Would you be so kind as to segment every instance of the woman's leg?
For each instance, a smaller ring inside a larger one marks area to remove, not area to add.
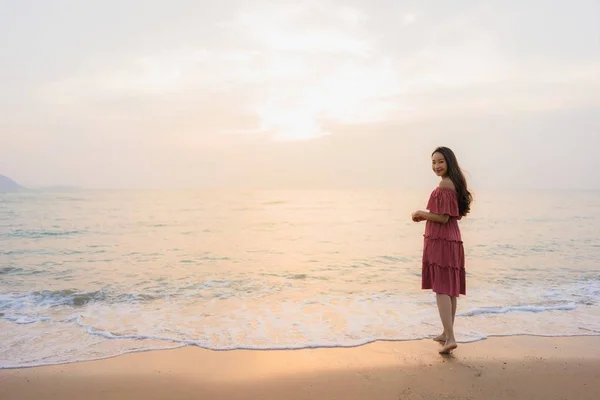
[[[454,325],[455,319],[457,307],[457,297],[453,296],[451,296],[452,310],[452,323],[454,327]]]
[[[436,294],[437,305],[439,313],[444,330],[445,337],[446,339],[444,347],[439,352],[443,354],[448,353],[453,349],[457,347],[456,341],[454,336],[453,323],[453,304],[451,296],[443,294]]]
[[[455,318],[457,307],[457,297],[453,296],[450,296],[452,307],[452,326],[454,326]],[[443,332],[432,340],[445,344],[446,340],[446,336],[444,332]]]

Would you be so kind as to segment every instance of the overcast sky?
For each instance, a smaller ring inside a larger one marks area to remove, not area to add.
[[[74,185],[93,188],[175,188],[200,187],[303,188],[410,188],[431,185],[435,178],[430,170],[430,151],[439,144],[453,148],[475,187],[558,188],[600,188],[598,153],[600,148],[600,1],[594,0],[400,1],[396,0],[314,1],[89,0],[0,0],[0,172],[26,185]]]

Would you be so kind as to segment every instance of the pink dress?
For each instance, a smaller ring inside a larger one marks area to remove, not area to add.
[[[456,191],[452,189],[438,187],[431,194],[426,208],[431,212],[437,214],[445,214],[450,216],[448,223],[439,223],[427,220],[425,229],[422,265],[422,289],[431,289],[436,293],[459,297],[460,293],[466,296],[465,255],[458,220],[460,220],[458,202]]]

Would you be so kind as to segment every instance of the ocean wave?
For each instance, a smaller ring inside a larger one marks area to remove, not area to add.
[[[85,305],[92,301],[102,300],[105,294],[101,291],[85,292],[80,292],[76,290],[60,290],[54,291],[46,290],[44,291],[38,291],[27,293],[6,293],[0,295],[0,310],[29,310],[68,305],[76,307],[80,307]]]
[[[7,274],[13,274],[18,273],[23,271],[23,269],[22,268],[14,267],[3,267],[5,268],[0,268],[0,275]]]
[[[18,229],[6,234],[10,238],[32,238],[30,239],[53,237],[57,237],[72,236],[87,233],[83,230],[50,230],[28,229]]]
[[[304,299],[289,300],[275,304],[260,302],[253,305],[242,300],[225,304],[208,301],[168,301],[151,304],[140,303],[152,299],[141,293],[115,294],[106,289],[103,301],[89,302],[85,309],[60,310],[52,314],[37,313],[27,308],[20,310],[12,309],[0,316],[0,320],[16,324],[14,337],[8,336],[8,342],[23,348],[22,354],[28,357],[11,359],[9,364],[0,364],[0,368],[31,366],[36,363],[59,364],[64,362],[87,361],[100,354],[104,358],[136,351],[187,346],[196,346],[216,351],[235,350],[272,350],[356,347],[379,341],[403,341],[429,339],[438,331],[440,325],[434,303],[420,308],[414,302],[421,297],[412,298],[392,293],[358,293],[353,296],[328,294]],[[491,337],[528,335],[535,336],[592,336],[600,334],[600,321],[586,320],[574,325],[554,323],[566,320],[560,315],[576,310],[576,304],[564,302],[500,307],[477,307],[462,313],[461,326],[457,333],[457,342],[462,343],[477,342]],[[20,339],[19,330],[43,341],[48,332],[60,332],[51,346],[56,356],[41,358]],[[72,297],[74,292],[64,291],[42,291],[46,298]],[[522,319],[517,312],[543,313],[538,317]],[[494,322],[496,314],[504,314],[501,321],[513,321],[508,324]],[[99,291],[86,293],[91,297],[98,296]],[[95,343],[103,343],[101,351]],[[231,282],[218,280],[219,285]],[[481,316],[483,321],[470,317]],[[110,304],[117,299],[121,304]]]
[[[155,300],[160,296],[144,293],[131,292],[125,293],[111,293],[108,289],[104,288],[96,291],[80,291],[76,289],[52,290],[46,290],[23,293],[8,293],[0,294],[0,310],[6,311],[8,310],[31,311],[40,310],[63,306],[70,306],[76,308],[81,308],[91,303],[122,304],[141,302],[147,302]],[[170,296],[166,292],[165,297]]]
[[[38,322],[47,322],[53,320],[49,317],[32,316],[24,315],[8,315],[0,314],[0,318],[18,324],[32,324]]]
[[[565,303],[567,304],[551,305],[525,305],[515,306],[493,307],[474,308],[469,311],[457,314],[460,316],[468,316],[466,317],[477,316],[487,314],[503,314],[515,312],[528,312],[537,313],[551,311],[567,311],[576,309],[576,303]]]
[[[68,321],[73,323],[81,328],[89,335],[98,337],[103,341],[117,341],[122,344],[110,351],[100,355],[96,352],[82,354],[77,356],[77,352],[69,351],[70,356],[65,358],[65,354],[58,354],[56,360],[47,357],[30,359],[21,361],[15,360],[5,365],[0,364],[0,369],[8,369],[68,364],[77,362],[101,360],[115,357],[126,354],[158,350],[175,349],[190,346],[198,347],[213,351],[232,351],[236,350],[267,351],[296,350],[334,348],[352,348],[364,346],[377,342],[401,342],[431,339],[435,335],[417,335],[409,337],[382,337],[368,336],[335,340],[328,340],[318,339],[284,344],[273,342],[267,344],[239,343],[232,343],[225,345],[215,345],[206,340],[200,340],[188,338],[177,338],[161,335],[139,334],[123,334],[99,328],[87,323],[83,322],[81,317],[77,316]],[[600,335],[600,329],[590,329],[580,328],[578,333],[534,333],[515,331],[502,334],[488,334],[472,331],[460,332],[456,342],[464,344],[486,340],[490,338],[501,337],[533,336],[538,337],[575,337],[596,336]],[[24,317],[17,323],[26,324],[37,322]]]

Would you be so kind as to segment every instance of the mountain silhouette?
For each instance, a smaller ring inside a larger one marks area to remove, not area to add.
[[[0,193],[11,192],[19,191],[20,190],[25,189],[13,180],[3,175],[0,175]]]

